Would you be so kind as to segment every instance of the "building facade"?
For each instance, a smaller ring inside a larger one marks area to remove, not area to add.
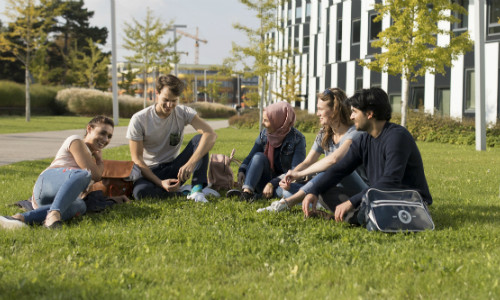
[[[371,48],[371,43],[380,31],[390,26],[390,18],[384,18],[381,23],[373,21],[377,14],[373,7],[378,0],[290,0],[284,2],[277,12],[282,31],[272,35],[278,49],[297,49],[300,54],[294,55],[292,59],[295,66],[299,66],[304,79],[301,86],[301,94],[305,95],[305,101],[300,101],[300,106],[313,114],[315,111],[316,93],[330,87],[340,87],[350,96],[358,89],[377,86],[387,91],[394,111],[401,111],[401,100],[402,82],[400,77],[372,71],[359,65],[357,61],[373,59],[373,54],[381,49]],[[408,108],[424,110],[426,112],[460,119],[475,116],[474,52],[472,51],[458,57],[444,75],[429,73],[410,84]],[[495,123],[500,116],[500,94],[499,90],[500,56],[500,0],[486,0],[485,7],[486,36],[485,41],[485,89],[486,123]],[[467,30],[474,41],[474,0],[454,0],[471,12],[467,15],[456,15],[462,21],[452,24],[443,24],[439,26],[451,26],[458,34]],[[280,82],[276,79],[271,82],[272,89],[280,90]],[[290,61],[282,60],[277,62],[279,71]],[[438,35],[438,43],[446,43],[446,37]]]

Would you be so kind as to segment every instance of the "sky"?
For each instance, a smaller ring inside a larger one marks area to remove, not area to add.
[[[172,21],[176,24],[188,26],[179,30],[195,35],[197,26],[199,31],[199,38],[209,41],[205,43],[200,43],[199,50],[199,64],[221,64],[224,58],[231,56],[232,41],[242,45],[247,45],[247,39],[245,33],[235,30],[232,25],[238,22],[247,26],[255,28],[259,23],[253,11],[249,10],[237,0],[115,0],[115,10],[117,33],[116,37],[117,45],[117,61],[125,61],[125,56],[132,54],[122,47],[124,35],[123,30],[125,22],[131,24],[134,18],[140,23],[144,23],[148,6],[152,11],[154,16],[163,20],[167,23]],[[108,39],[103,51],[111,51],[111,0],[84,0],[84,7],[95,13],[90,21],[91,26],[108,27]],[[177,51],[188,52],[188,55],[181,55],[180,64],[193,64],[195,59],[195,40],[187,37],[182,36],[177,45]],[[5,2],[1,0],[0,13],[3,13],[6,8]],[[173,38],[173,33],[169,32],[166,37]],[[0,17],[5,23],[5,15]]]

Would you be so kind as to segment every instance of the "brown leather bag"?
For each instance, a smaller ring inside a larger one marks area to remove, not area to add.
[[[133,185],[133,181],[125,181],[124,179],[128,178],[131,174],[134,165],[135,164],[131,161],[104,160],[104,169],[101,180],[95,183],[90,187],[89,192],[98,190],[102,190],[105,196],[110,197],[125,195],[125,196],[129,197],[132,195]]]
[[[240,165],[242,162],[234,158],[235,150],[234,148],[229,157],[223,154],[211,154],[210,158],[208,174],[208,181],[212,188],[217,190],[224,189],[228,190],[233,188],[238,184],[234,180],[234,175],[232,170],[230,166],[231,162],[235,162]]]

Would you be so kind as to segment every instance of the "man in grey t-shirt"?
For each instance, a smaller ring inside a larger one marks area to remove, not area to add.
[[[216,134],[209,124],[199,117],[194,109],[181,105],[176,105],[185,84],[175,76],[167,75],[157,78],[157,103],[134,114],[129,124],[126,136],[128,138],[132,160],[141,169],[143,177],[135,182],[133,193],[135,199],[141,199],[145,197],[164,198],[171,196],[179,189],[180,185],[192,176],[192,187],[191,194],[200,193],[202,188],[207,185],[208,152],[214,145],[216,138]],[[184,127],[190,123],[200,134],[194,137],[187,145],[183,152],[179,154],[184,135]]]

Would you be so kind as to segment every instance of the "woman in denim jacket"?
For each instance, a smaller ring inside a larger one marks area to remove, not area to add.
[[[306,143],[304,135],[297,130],[293,126],[295,122],[295,113],[289,102],[278,102],[265,108],[263,114],[263,125],[265,128],[258,136],[252,149],[241,165],[238,172],[238,181],[242,186],[243,191],[233,190],[228,191],[227,197],[239,196],[240,200],[251,201],[262,194],[265,198],[271,198],[275,193],[275,189],[279,187],[280,178],[279,176],[294,168],[305,159],[306,151],[305,147]]]

